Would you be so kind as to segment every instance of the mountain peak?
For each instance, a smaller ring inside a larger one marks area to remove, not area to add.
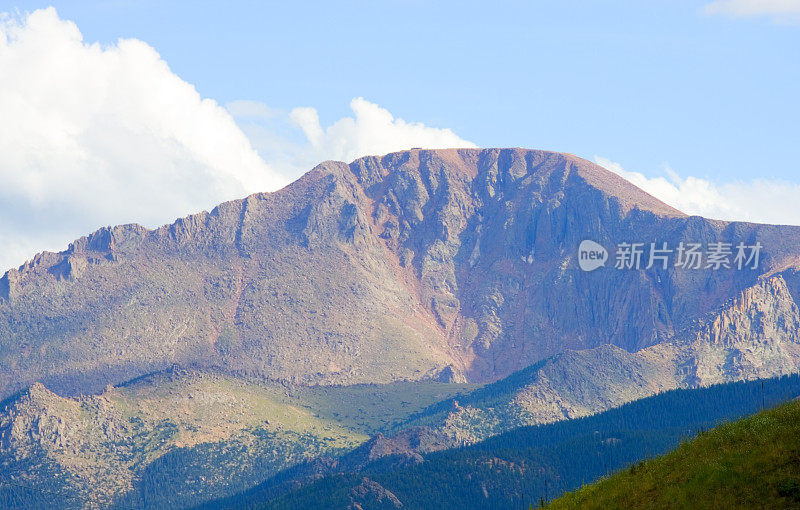
[[[367,156],[356,160],[349,165],[363,182],[370,184],[375,177],[374,173],[366,171],[378,167],[389,169],[398,169],[439,165],[452,175],[467,179],[479,178],[482,172],[496,170],[498,165],[507,169],[509,178],[520,183],[534,179],[554,179],[553,185],[559,181],[566,191],[571,176],[576,176],[589,185],[618,200],[624,213],[634,209],[647,210],[660,216],[673,217],[686,217],[684,213],[668,205],[637,187],[618,175],[596,164],[572,154],[522,148],[497,148],[469,149],[414,149],[392,153],[382,156]]]
[[[47,253],[0,279],[0,341],[14,371],[0,373],[0,393],[8,395],[39,380],[62,395],[86,393],[176,364],[210,367],[295,383],[345,384],[427,379],[480,382],[493,381],[567,349],[582,350],[610,344],[632,352],[666,341],[755,282],[759,276],[797,258],[798,228],[707,221],[684,215],[603,168],[567,153],[517,149],[418,149],[358,159],[349,164],[328,160],[278,192],[253,194],[151,231],[135,225],[102,229],[60,253]],[[765,249],[759,271],[616,271],[582,273],[575,262],[576,247],[586,238],[610,247],[621,242],[761,242]],[[800,286],[800,277],[787,275],[791,293]]]

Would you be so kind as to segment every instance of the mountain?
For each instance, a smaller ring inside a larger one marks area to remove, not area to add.
[[[583,508],[627,508],[634,509],[703,508],[797,508],[800,504],[800,465],[797,460],[800,449],[800,402],[792,402],[733,423],[726,424],[702,434],[660,458],[637,464],[606,479],[559,498],[547,507],[552,509]]]
[[[603,168],[571,155],[520,149],[410,150],[346,163],[326,161],[281,191],[255,194],[151,231],[135,224],[103,228],[57,253],[44,253],[0,278],[0,459],[8,495],[25,503],[45,489],[64,507],[107,504],[182,507],[239,492],[291,470],[311,477],[327,473],[332,463],[352,473],[374,462],[414,463],[431,452],[475,443],[520,427],[588,416],[663,391],[798,372],[800,357],[800,228],[719,221],[684,215]],[[686,269],[671,264],[638,269],[616,269],[623,243],[643,243],[646,261],[652,243],[763,246],[757,266]],[[606,267],[581,271],[578,249],[588,239],[609,251]],[[351,488],[361,501],[395,501],[369,478]]]
[[[797,370],[800,228],[716,221],[684,215],[600,167],[572,155],[520,149],[413,150],[344,163],[327,161],[281,191],[251,195],[152,231],[136,225],[105,228],[72,243],[63,253],[43,253],[0,279],[0,394],[8,396],[38,381],[64,396],[100,392],[105,386],[177,365],[297,383],[344,384],[430,379],[489,383],[555,355],[600,348],[599,359],[607,355],[606,344],[619,348],[618,355],[644,367],[641,391],[603,397],[610,404],[670,387],[772,375]],[[678,267],[582,272],[576,262],[578,244],[587,238],[609,247],[625,242],[761,243],[764,248],[758,269],[687,270]],[[629,368],[621,358],[618,369],[634,378],[639,368]],[[554,418],[583,412],[567,408]],[[651,370],[659,374],[653,382],[645,375]]]
[[[667,452],[698,433],[773,405],[795,398],[800,394],[800,376],[796,375],[759,381],[728,383],[698,389],[670,391],[588,417],[544,425],[519,428],[470,446],[419,455],[407,442],[404,448],[385,448],[386,440],[378,437],[325,466],[312,462],[292,468],[243,493],[202,505],[202,509],[357,508],[387,509],[392,508],[524,508],[535,505],[611,473]],[[592,499],[592,492],[588,491],[579,504],[565,507],[584,508]],[[597,508],[618,508],[622,506],[610,498]],[[624,493],[627,485],[613,493]],[[665,505],[673,508],[687,505]],[[382,450],[385,455],[373,455]]]
[[[430,404],[467,390],[470,386],[429,382],[339,387],[296,387],[261,382],[215,373],[175,369],[142,377],[117,387],[107,387],[101,394],[72,398],[60,397],[39,383],[5,401],[0,408],[0,508],[57,507],[61,508],[108,507],[182,508],[242,491],[290,467],[320,456],[337,457],[365,442],[382,424],[400,421]]]
[[[665,391],[681,387],[672,365],[643,362],[639,356],[609,345],[583,351],[568,351],[537,363],[496,382],[450,399],[435,403],[410,417],[393,430],[401,430],[410,427],[424,427],[444,437],[449,447],[474,443],[515,428],[528,425],[549,423],[594,414],[619,405]]]
[[[504,379],[451,400],[438,403],[411,417],[403,426],[428,426],[447,437],[451,445],[469,444],[520,426],[551,422],[594,414],[618,405],[671,389],[704,386],[720,382],[760,378],[797,372],[797,344],[800,327],[797,307],[782,275],[764,278],[702,319],[680,337],[633,352],[610,345],[579,351],[566,351],[521,370]]]

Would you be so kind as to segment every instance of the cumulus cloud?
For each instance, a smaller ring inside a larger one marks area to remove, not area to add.
[[[451,132],[397,119],[384,109],[359,97],[351,102],[354,117],[345,117],[324,128],[315,109],[306,107],[284,112],[257,101],[232,101],[223,107],[210,99],[202,98],[192,86],[175,75],[154,48],[139,40],[123,39],[109,46],[85,43],[76,24],[61,19],[52,7],[19,17],[0,14],[0,221],[0,273],[27,260],[39,251],[64,249],[69,241],[105,225],[135,222],[153,227],[253,192],[277,189],[324,159],[351,160],[366,154],[377,154],[414,147],[474,147]]]
[[[640,173],[625,170],[620,164],[599,156],[594,157],[596,163],[624,178],[645,191],[666,203],[688,214],[733,221],[746,221],[764,223],[800,225],[800,211],[795,205],[800,202],[800,185],[788,182],[765,180],[739,181],[719,183],[706,179],[689,176],[684,178],[668,167],[664,168],[666,176],[648,177]]]
[[[6,15],[0,19],[0,228],[0,268],[18,264],[41,249],[62,250],[68,241],[103,225],[132,222],[155,226],[256,190],[275,190],[284,180],[262,160],[227,111],[212,100],[202,98],[193,87],[176,76],[153,48],[138,40],[126,39],[106,47],[85,43],[76,25],[60,19],[52,7],[18,18]]]
[[[317,109],[309,107],[299,107],[286,112],[275,110],[266,105],[252,101],[235,101],[226,105],[264,159],[291,177],[295,177],[319,162],[326,160],[350,161],[366,155],[379,155],[416,147],[433,148],[462,148],[477,147],[474,143],[462,139],[449,129],[436,128],[394,117],[389,111],[360,97],[352,100],[350,106],[353,115],[342,118],[327,126],[321,124]]]
[[[362,98],[356,98],[351,101],[350,106],[355,116],[342,118],[324,130],[320,124],[317,112],[312,108],[296,108],[290,114],[290,118],[302,129],[311,145],[312,153],[319,159],[336,159],[348,161],[367,155],[378,155],[410,148],[417,146],[431,149],[440,148],[453,148],[476,147],[473,143],[463,140],[450,130],[428,127],[421,123],[406,122],[402,119],[395,119],[390,112]]]
[[[800,21],[800,0],[717,0],[704,6],[703,10],[706,14],[713,15],[719,14],[737,17],[746,17],[769,16],[779,22],[795,21]]]

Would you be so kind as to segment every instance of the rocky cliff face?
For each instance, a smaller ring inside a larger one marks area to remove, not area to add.
[[[676,388],[689,388],[734,381],[769,377],[800,372],[800,314],[786,280],[794,278],[794,269],[783,273],[765,276],[713,311],[696,320],[669,340],[631,353],[612,344],[578,351],[566,351],[513,374],[507,378],[452,401],[435,405],[406,423],[403,427],[423,425],[432,434],[441,438],[437,446],[441,448],[473,443],[517,427],[588,416],[628,402]]]
[[[0,279],[0,390],[7,395],[38,380],[61,393],[88,392],[177,363],[305,383],[385,382],[402,379],[443,378],[450,380],[493,381],[556,354],[611,345],[673,371],[684,384],[791,369],[796,360],[799,228],[724,222],[685,216],[602,168],[570,155],[518,149],[464,150],[415,150],[358,160],[350,164],[327,161],[279,192],[253,195],[152,231],[133,225],[103,229],[77,241],[62,253],[44,253]],[[760,243],[764,246],[758,270],[704,270],[668,269],[580,271],[576,262],[577,246],[585,238],[610,248],[622,242]]]

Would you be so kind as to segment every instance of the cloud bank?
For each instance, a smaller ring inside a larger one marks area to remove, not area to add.
[[[620,164],[599,156],[594,157],[596,163],[617,174],[664,202],[688,214],[733,221],[746,221],[764,223],[800,225],[800,211],[796,206],[800,201],[800,185],[788,182],[765,180],[739,181],[723,183],[716,183],[706,179],[694,177],[682,177],[668,167],[664,170],[667,175],[651,178],[637,172],[626,171]]]
[[[107,47],[85,43],[76,25],[60,19],[52,7],[18,19],[5,15],[0,22],[0,236],[0,272],[44,249],[64,249],[68,240],[107,224],[139,222],[151,227],[257,189],[276,189],[283,180],[261,160],[229,113],[214,101],[201,98],[194,87],[175,76],[153,48],[140,41],[128,39]]]
[[[703,9],[704,13],[710,15],[726,15],[736,17],[749,17],[770,16],[777,22],[795,22],[800,21],[800,0],[717,0],[706,5]]]
[[[0,14],[0,215],[0,273],[27,260],[39,251],[64,249],[69,241],[105,225],[135,222],[153,227],[253,192],[275,190],[323,159],[349,160],[365,154],[376,154],[418,146],[433,147],[457,147],[474,146],[450,132],[393,118],[389,112],[360,98],[352,101],[353,115],[322,128],[316,110],[302,107],[285,113],[253,101],[235,101],[224,108],[211,99],[202,98],[193,86],[178,78],[154,49],[140,40],[124,39],[107,46],[85,43],[76,24],[61,19],[52,7],[19,18]]]

